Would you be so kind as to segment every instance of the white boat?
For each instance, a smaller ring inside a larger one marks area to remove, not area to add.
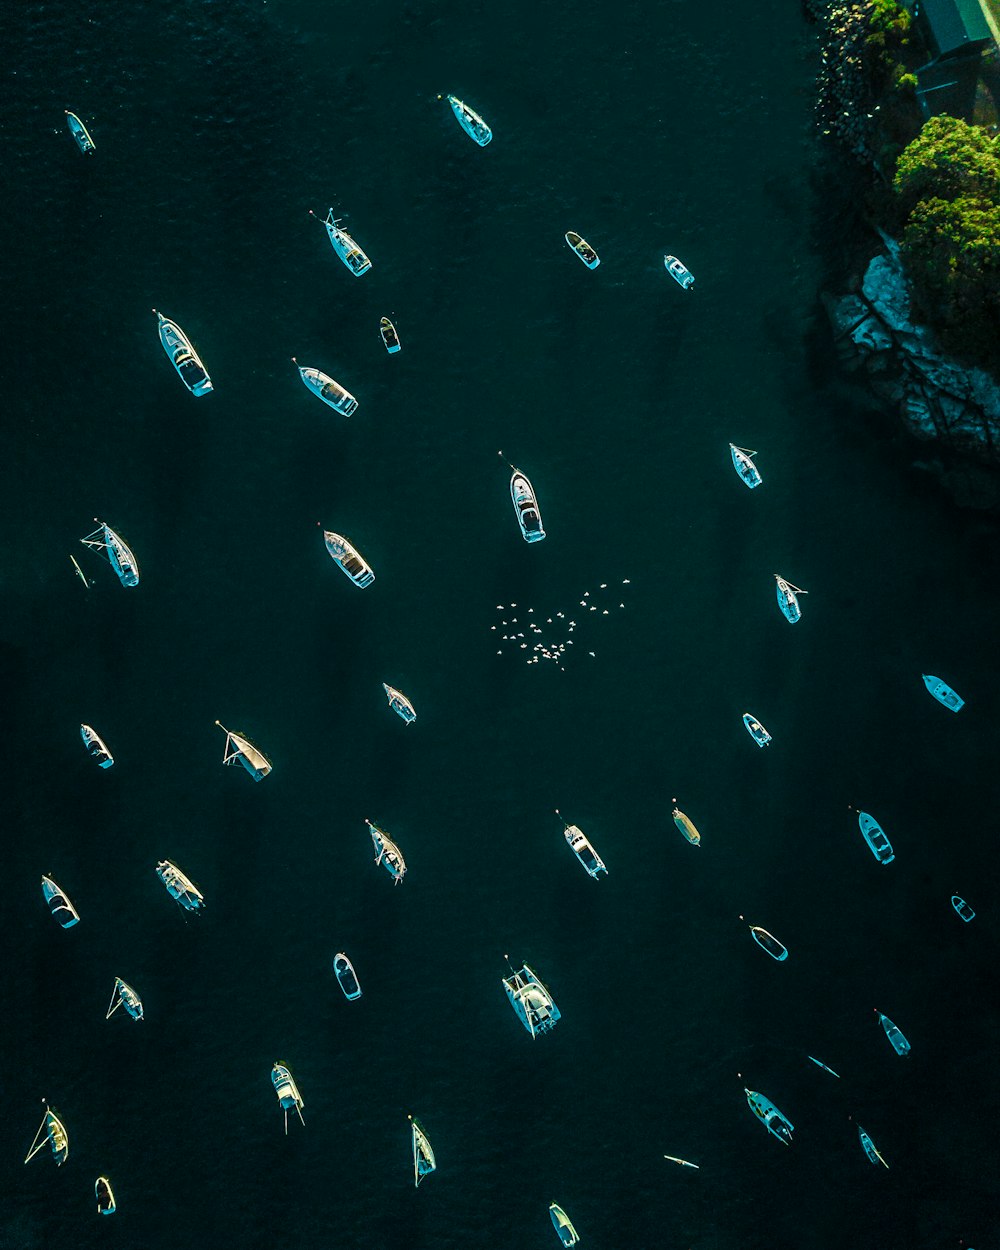
[[[672,810],[672,815],[675,825],[690,843],[696,846],[700,846],[701,836],[699,831],[689,817],[676,806],[676,797],[672,801],[675,805]]]
[[[109,768],[114,765],[114,758],[103,741],[93,728],[85,724],[81,724],[80,729],[81,737],[89,754],[103,770]]]
[[[880,864],[886,865],[892,862],[895,858],[891,843],[879,824],[870,814],[859,810],[858,819],[860,829],[873,854]]]
[[[875,1146],[871,1138],[861,1126],[857,1124],[860,1142],[870,1162],[873,1164],[881,1163],[887,1170],[889,1166]]]
[[[95,1183],[95,1195],[98,1213],[102,1215],[109,1215],[116,1212],[116,1204],[113,1191],[108,1177],[100,1176]]]
[[[68,1159],[68,1134],[63,1124],[53,1109],[46,1104],[46,1111],[24,1162],[26,1164],[42,1150],[46,1144],[50,1145],[53,1158],[59,1167]]]
[[[356,1000],[362,996],[362,991],[353,964],[344,952],[339,952],[335,955],[333,966],[338,982],[346,998],[350,1001]]]
[[[390,706],[407,724],[412,724],[416,718],[416,713],[412,703],[402,692],[383,682],[382,684]]]
[[[339,219],[335,218],[332,206],[323,222],[333,249],[351,273],[355,276],[361,276],[371,269],[372,263],[366,254],[349,233],[339,225]],[[312,216],[318,216],[310,210]]]
[[[171,897],[175,899],[181,907],[189,911],[196,911],[204,907],[204,896],[184,873],[171,862],[165,860],[158,863],[155,870]]]
[[[901,1056],[906,1056],[910,1053],[911,1047],[907,1039],[899,1028],[886,1016],[876,1009],[876,1013],[887,1037],[895,1052]]]
[[[215,724],[226,733],[223,762],[224,765],[242,764],[254,781],[260,781],[272,771],[272,766],[269,760],[245,737],[227,730],[217,719]]]
[[[533,1038],[552,1029],[560,1018],[561,1014],[549,992],[529,966],[525,964],[520,971],[511,970],[511,975],[501,980],[511,1005],[524,1026]]]
[[[369,828],[376,854],[375,863],[383,865],[392,877],[395,884],[399,884],[407,871],[405,861],[398,847],[385,832],[371,821],[366,819],[365,823]]]
[[[415,1187],[418,1187],[423,1178],[436,1170],[436,1161],[433,1149],[426,1134],[415,1119],[409,1116],[411,1127],[411,1138]]]
[[[70,132],[82,153],[86,155],[95,153],[96,146],[85,124],[76,114],[68,110],[64,110]]]
[[[389,354],[393,354],[398,353],[401,349],[401,345],[396,328],[393,323],[389,318],[383,316],[380,320],[380,333],[384,346]]]
[[[664,1159],[671,1161],[681,1166],[697,1170],[701,1169],[699,1165],[676,1156],[664,1155]]]
[[[157,315],[160,341],[166,354],[189,391],[197,397],[207,394],[213,390],[213,385],[204,365],[184,331],[173,321],[165,317],[154,308],[152,311]]]
[[[564,835],[567,843],[589,875],[595,879],[599,879],[599,874],[603,872],[607,875],[607,869],[604,863],[580,828],[564,821]],[[555,814],[562,819],[560,812],[557,808]]]
[[[316,368],[298,366],[297,359],[293,357],[292,361],[297,367],[303,384],[326,404],[345,417],[349,417],[358,409],[358,400],[340,384],[330,377]]]
[[[798,594],[809,593],[802,589],[793,585],[779,575],[775,574],[777,599],[779,607],[782,613],[790,623],[795,623],[801,618],[801,609],[797,598]]]
[[[144,1017],[142,1001],[134,989],[120,978],[116,977],[112,997],[106,1015],[106,1020],[110,1018],[119,1007],[124,1007],[127,1013],[136,1021],[141,1021]]]
[[[968,923],[975,917],[976,913],[962,897],[954,894],[951,898],[952,905],[958,915],[964,922]]]
[[[585,265],[590,270],[596,269],[600,263],[599,257],[595,250],[577,232],[569,231],[564,236],[567,244]]]
[[[692,289],[695,280],[693,275],[687,267],[677,258],[668,254],[664,254],[664,265],[668,273],[683,289],[688,290]]]
[[[762,484],[762,477],[752,459],[757,452],[746,448],[742,448],[730,443],[729,445],[734,466],[742,481],[752,490]]]
[[[749,713],[744,713],[742,718],[747,731],[759,747],[763,748],[773,740],[771,736],[758,720]]]
[[[123,586],[134,587],[139,583],[139,569],[138,564],[131,550],[121,537],[106,524],[94,518],[99,528],[81,540],[84,545],[104,553]]]
[[[922,678],[929,693],[944,706],[956,713],[964,706],[964,701],[951,687],[944,683],[941,679],[931,675],[922,674]]]
[[[88,590],[91,584],[88,580],[82,569],[73,555],[69,555],[77,575],[83,583]]]
[[[343,536],[331,531],[322,531],[327,551],[349,579],[359,588],[366,588],[374,582],[376,575],[354,546]]]
[[[529,543],[540,541],[545,538],[539,507],[530,481],[522,471],[511,465],[512,473],[510,481],[511,498],[524,540]]]
[[[550,1218],[563,1246],[575,1246],[580,1240],[575,1228],[564,1210],[557,1203],[551,1202],[549,1208]]]
[[[791,1144],[794,1127],[791,1123],[768,1098],[758,1092],[745,1088],[745,1092],[748,1103],[754,1113],[765,1126],[769,1132],[785,1144]]]
[[[288,1111],[294,1109],[298,1115],[300,1122],[304,1125],[302,1110],[304,1103],[288,1067],[277,1061],[273,1066],[271,1076],[273,1086],[284,1114],[284,1129],[287,1136],[288,1120]]]
[[[750,931],[756,943],[775,960],[781,962],[786,960],[788,956],[787,948],[782,943],[766,930],[759,926],[749,925]],[[742,914],[739,919],[744,920]]]
[[[485,147],[492,139],[492,131],[480,115],[462,101],[449,93],[446,98],[463,130],[481,147]]]
[[[44,876],[40,879],[43,897],[53,916],[63,929],[67,929],[77,924],[80,918],[78,912],[65,894],[50,877]]]

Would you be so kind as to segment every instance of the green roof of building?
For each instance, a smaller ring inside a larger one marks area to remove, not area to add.
[[[992,39],[990,29],[978,0],[921,0],[920,9],[929,24],[940,55],[955,51],[969,44],[974,44]]]

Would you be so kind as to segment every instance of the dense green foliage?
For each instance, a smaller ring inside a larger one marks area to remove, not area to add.
[[[877,93],[893,87],[899,88],[907,76],[905,66],[896,61],[896,57],[908,43],[911,18],[910,12],[894,0],[873,0],[868,15],[868,26],[864,47],[864,57],[871,87]]]

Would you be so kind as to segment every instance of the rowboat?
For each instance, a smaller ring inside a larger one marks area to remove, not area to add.
[[[598,255],[594,249],[577,232],[569,231],[564,236],[568,245],[589,270],[596,269],[600,263]]]
[[[401,349],[401,345],[397,331],[392,321],[388,318],[383,316],[380,320],[380,334],[384,345],[389,354],[393,354],[398,353]]]
[[[339,951],[335,956],[333,966],[338,982],[346,998],[351,1002],[362,996],[362,991],[352,963],[345,953]]]
[[[751,489],[758,487],[762,482],[761,476],[752,458],[757,452],[746,448],[742,448],[730,443],[731,454],[734,466],[742,481]]]
[[[748,732],[759,747],[763,748],[773,740],[771,736],[756,718],[749,713],[743,713],[743,722]]]
[[[365,823],[369,828],[376,854],[375,863],[383,865],[392,877],[395,884],[399,884],[407,871],[405,861],[398,847],[385,832],[371,821],[366,819]]]
[[[875,1009],[887,1037],[890,1043],[897,1054],[904,1057],[910,1053],[911,1047],[909,1042],[901,1031],[887,1016]]]
[[[782,943],[766,930],[759,926],[749,925],[750,931],[757,944],[769,954],[775,960],[781,962],[786,960],[788,955],[787,949]],[[740,915],[739,919],[744,920],[744,916]]]
[[[801,609],[797,598],[798,594],[809,593],[793,585],[779,575],[775,574],[777,599],[779,607],[782,613],[790,623],[795,623],[801,618]]]
[[[304,1103],[288,1067],[277,1061],[273,1066],[271,1075],[272,1083],[281,1107],[284,1112],[284,1129],[287,1136],[288,1118],[288,1111],[294,1109],[298,1115],[300,1122],[304,1125],[302,1110]]]
[[[511,970],[511,975],[501,980],[509,1000],[520,1020],[533,1039],[542,1033],[550,1031],[560,1019],[561,1014],[549,992],[530,967],[526,964],[518,971]]]
[[[676,806],[676,797],[672,801],[675,805],[671,812],[675,825],[690,843],[696,846],[700,846],[701,836],[691,819]]]
[[[76,114],[68,110],[64,110],[70,132],[82,153],[86,155],[93,154],[97,148],[86,126]]]
[[[73,555],[69,555],[76,574],[84,584],[85,588],[89,588],[91,584],[88,580],[82,569]]]
[[[975,912],[964,899],[956,895],[951,896],[952,905],[959,917],[966,923],[972,920],[975,916]]]
[[[184,873],[170,861],[163,860],[157,864],[155,871],[170,895],[180,906],[189,911],[197,911],[204,906],[204,896]]]
[[[860,829],[873,854],[880,864],[886,865],[892,862],[895,858],[891,843],[879,824],[870,814],[859,810],[858,819]]]
[[[697,1170],[700,1170],[700,1165],[693,1163],[682,1158],[668,1155],[663,1155],[664,1159],[671,1161],[681,1166]]]
[[[92,727],[82,723],[80,729],[81,737],[89,754],[103,770],[109,768],[114,765],[114,759],[104,742]]]
[[[67,929],[77,924],[80,918],[78,912],[65,894],[50,877],[44,876],[40,879],[43,897],[53,916],[62,928]]]
[[[417,1188],[423,1178],[436,1170],[436,1162],[434,1152],[427,1136],[416,1120],[410,1115],[412,1151],[414,1170],[414,1183]]]
[[[270,761],[245,737],[227,730],[217,719],[214,723],[226,733],[223,762],[224,765],[233,765],[238,762],[242,764],[254,781],[259,781],[268,775],[272,769]]]
[[[95,1195],[98,1213],[102,1215],[109,1215],[116,1212],[116,1203],[109,1179],[101,1175],[95,1182]]]
[[[345,417],[349,417],[358,409],[358,400],[340,384],[317,368],[297,366],[297,359],[293,357],[292,361],[297,367],[303,384],[326,404]]]
[[[127,1013],[136,1021],[141,1021],[144,1017],[142,1002],[135,990],[120,978],[116,977],[112,997],[106,1015],[106,1020],[110,1018],[119,1007],[124,1007]]]
[[[84,545],[104,553],[123,586],[134,587],[139,583],[139,569],[138,564],[131,550],[121,537],[106,524],[94,518],[99,528],[81,540]]]
[[[857,1124],[860,1142],[870,1162],[873,1164],[881,1163],[887,1170],[889,1166],[876,1148],[871,1138],[861,1126]]]
[[[931,675],[922,674],[922,678],[929,693],[944,706],[957,713],[964,705],[964,700],[949,686],[940,679]]]
[[[695,280],[693,275],[687,267],[677,258],[668,254],[664,254],[664,266],[670,275],[683,289],[688,290],[692,289]]]
[[[366,254],[349,233],[339,225],[339,219],[334,218],[332,206],[323,222],[327,231],[330,242],[334,250],[343,263],[354,276],[361,276],[371,269],[372,263]],[[310,210],[310,216],[318,216]]]
[[[160,341],[166,354],[189,391],[197,398],[214,390],[212,382],[201,360],[184,331],[173,321],[165,317],[155,309],[151,310],[157,315]]]
[[[794,1127],[791,1123],[768,1098],[758,1092],[745,1088],[745,1092],[748,1103],[756,1116],[765,1126],[769,1132],[785,1144],[791,1144]]]
[[[68,1134],[63,1124],[53,1109],[46,1104],[46,1111],[24,1162],[26,1164],[42,1150],[47,1143],[51,1146],[52,1155],[57,1165],[61,1166],[68,1158]]]
[[[529,543],[541,541],[546,537],[542,524],[539,507],[530,481],[522,471],[511,465],[510,494],[517,518],[524,540]]]
[[[575,1246],[580,1239],[571,1221],[563,1209],[557,1203],[553,1202],[549,1206],[550,1218],[563,1246]]]
[[[402,692],[382,682],[390,707],[408,724],[412,724],[416,718],[416,713],[412,703]]]
[[[366,588],[374,582],[375,576],[371,568],[352,544],[343,536],[331,531],[324,531],[323,535],[327,551],[349,579],[359,588]]]
[[[446,98],[463,130],[481,147],[485,147],[492,139],[492,131],[479,114],[469,106],[453,95],[449,94]]]
[[[829,1067],[824,1063],[809,1054],[807,1057],[812,1062],[825,1071],[836,1078],[840,1079],[839,1074]]]
[[[564,822],[564,834],[568,844],[588,874],[594,879],[598,879],[601,872],[607,874],[607,869],[604,863],[580,828]],[[560,812],[556,809],[556,815],[562,819]]]

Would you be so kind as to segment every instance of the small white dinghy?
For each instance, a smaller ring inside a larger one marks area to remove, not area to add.
[[[197,397],[207,394],[213,390],[213,385],[204,365],[184,331],[173,321],[165,317],[154,308],[153,312],[157,316],[160,341],[166,354],[189,391]]]
[[[449,94],[446,98],[463,130],[471,137],[478,146],[484,147],[492,140],[492,131],[481,116],[469,106],[453,95]]]
[[[127,1013],[134,1021],[141,1021],[144,1017],[142,1001],[134,989],[120,978],[116,977],[112,997],[106,1015],[108,1020],[120,1007],[124,1007]]]
[[[746,729],[758,746],[762,748],[772,741],[772,737],[759,721],[749,713],[744,713],[742,718]]]
[[[400,691],[386,683],[382,683],[389,705],[406,724],[412,724],[416,718],[416,713],[412,702]]]
[[[287,1066],[280,1062],[276,1062],[273,1066],[271,1075],[272,1083],[281,1107],[284,1113],[284,1129],[287,1136],[288,1122],[288,1112],[294,1109],[298,1115],[300,1122],[304,1125],[302,1110],[304,1103],[296,1084]]]
[[[69,899],[59,886],[50,877],[45,876],[41,877],[41,887],[44,899],[52,915],[63,929],[67,929],[76,925],[80,918],[78,913]]]
[[[607,868],[589,840],[578,826],[564,822],[564,835],[567,843],[589,876],[596,880],[603,871],[607,876]],[[555,814],[562,820],[560,811],[555,808]]]
[[[910,1053],[911,1047],[909,1042],[902,1032],[886,1015],[875,1009],[876,1014],[890,1043],[897,1055],[905,1057]]]
[[[272,771],[272,765],[262,752],[243,736],[227,730],[217,719],[214,723],[227,734],[224,750],[223,765],[242,764],[254,781],[260,781]]]
[[[569,1217],[559,1204],[552,1202],[549,1209],[550,1217],[562,1245],[570,1247],[579,1243],[580,1239]]]
[[[402,880],[407,870],[404,858],[398,847],[391,839],[386,832],[366,818],[365,823],[369,828],[376,854],[375,865],[382,864],[393,878],[394,885],[398,885]]]
[[[139,569],[138,564],[131,550],[121,537],[106,524],[94,518],[99,528],[79,541],[85,545],[104,554],[124,587],[135,587],[139,581]]]
[[[781,612],[790,623],[795,623],[801,618],[801,609],[796,595],[809,593],[801,588],[795,586],[779,575],[775,574],[777,600]]]
[[[323,531],[324,540],[328,553],[350,580],[359,588],[366,588],[375,581],[375,573],[357,550],[344,536],[331,531]]]
[[[957,895],[952,895],[951,902],[953,907],[960,919],[967,923],[974,919],[976,913],[962,897]]]
[[[401,343],[394,323],[388,318],[383,316],[380,320],[380,335],[388,354],[393,354],[398,353],[401,349]]]
[[[334,250],[343,263],[354,276],[362,276],[372,268],[372,263],[366,254],[349,233],[339,225],[339,219],[334,218],[332,206],[323,222],[327,231],[330,242]],[[310,209],[310,215],[319,219]]]
[[[114,766],[114,759],[106,745],[93,728],[85,724],[80,724],[80,730],[81,736],[88,753],[98,764],[103,770]]]
[[[600,262],[599,256],[587,241],[574,231],[567,231],[564,237],[566,242],[571,249],[585,265],[588,269],[592,270],[599,266]]]
[[[96,146],[85,124],[76,114],[68,110],[64,110],[70,132],[82,153],[89,156],[95,152]]]
[[[333,968],[341,989],[349,1002],[362,997],[362,991],[353,964],[346,954],[339,951],[334,957]]]
[[[762,477],[752,459],[758,452],[729,443],[733,464],[739,476],[748,488],[753,489],[762,484]]]
[[[412,1153],[414,1170],[414,1182],[416,1188],[424,1178],[436,1170],[436,1161],[433,1149],[426,1134],[415,1118],[410,1115]]]
[[[110,1181],[107,1177],[99,1176],[95,1183],[95,1195],[98,1213],[102,1215],[109,1215],[116,1212],[116,1203]]]
[[[964,705],[964,700],[949,686],[939,678],[931,675],[922,674],[922,678],[928,691],[937,701],[950,710],[957,713]]]
[[[775,960],[779,962],[785,961],[788,956],[788,950],[781,942],[766,930],[759,926],[749,925],[751,934],[758,945]],[[740,920],[745,922],[745,917],[740,915]]]
[[[197,911],[204,907],[204,897],[191,880],[172,862],[164,860],[157,864],[155,871],[171,897],[184,909],[190,911]]]
[[[57,1166],[61,1166],[68,1157],[68,1134],[62,1122],[51,1107],[47,1103],[45,1113],[24,1161],[25,1164],[37,1155],[46,1144],[50,1145],[53,1158]]]
[[[349,391],[329,376],[315,368],[298,366],[297,359],[293,357],[291,362],[297,366],[303,384],[326,404],[345,417],[350,417],[358,408],[358,401]]]
[[[692,289],[695,281],[693,274],[677,257],[665,253],[664,258],[664,265],[668,273],[683,289],[688,290]]]

